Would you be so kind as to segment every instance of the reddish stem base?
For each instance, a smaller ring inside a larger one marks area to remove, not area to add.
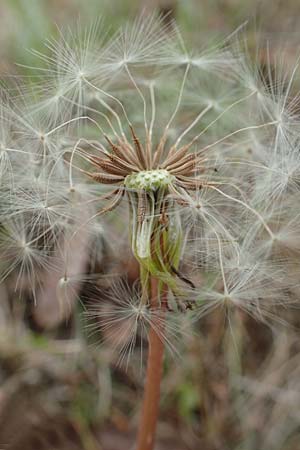
[[[155,279],[151,279],[151,304],[152,308],[156,308],[162,305],[161,312],[154,321],[149,333],[149,348],[145,386],[142,413],[139,428],[136,450],[153,450],[157,422],[159,410],[160,388],[163,366],[164,344],[162,338],[164,330],[164,320],[165,316],[163,298],[159,303],[158,281]],[[167,291],[162,294],[166,295]]]

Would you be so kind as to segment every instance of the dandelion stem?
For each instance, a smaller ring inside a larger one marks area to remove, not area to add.
[[[167,288],[163,286],[160,302],[159,299],[159,283],[157,279],[151,277],[151,308],[161,308],[161,313],[157,315],[155,321],[158,323],[153,323],[149,333],[149,349],[145,387],[142,412],[139,427],[136,450],[152,450],[154,445],[155,434],[159,409],[160,391],[160,386],[163,366],[164,344],[162,338],[164,330],[164,318],[165,314],[164,307],[164,303],[166,302]]]

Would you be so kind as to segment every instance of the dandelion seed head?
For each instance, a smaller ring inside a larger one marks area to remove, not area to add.
[[[125,186],[129,188],[136,189],[143,189],[147,191],[150,190],[154,191],[160,188],[167,186],[175,180],[175,177],[170,174],[167,170],[161,169],[156,170],[142,171],[128,175],[125,179]]]
[[[255,65],[251,60],[239,30],[227,39],[212,43],[206,48],[191,48],[175,24],[166,26],[161,16],[154,14],[145,18],[141,16],[111,35],[106,31],[103,20],[85,29],[80,24],[72,29],[58,31],[58,38],[46,42],[47,53],[33,52],[41,63],[39,80],[33,87],[17,86],[13,96],[1,95],[0,116],[0,213],[3,228],[0,232],[1,281],[15,273],[17,281],[27,273],[35,291],[40,283],[36,272],[45,272],[52,267],[57,255],[64,260],[65,277],[60,272],[56,294],[64,304],[79,294],[79,275],[70,269],[71,262],[79,270],[80,263],[71,258],[77,244],[86,269],[97,270],[108,247],[127,233],[132,253],[141,267],[141,279],[144,272],[169,288],[168,305],[180,312],[191,309],[190,298],[195,300],[195,316],[199,318],[218,305],[232,304],[265,321],[271,320],[277,307],[294,303],[284,291],[288,287],[284,277],[288,265],[294,265],[299,249],[298,213],[300,169],[298,99],[293,93],[299,62],[289,71],[268,59],[263,74],[258,51]],[[150,308],[147,289],[118,282],[117,289],[111,288],[108,298],[93,311],[123,354],[131,351],[159,318],[157,311]],[[121,332],[113,338],[112,328],[119,323]]]

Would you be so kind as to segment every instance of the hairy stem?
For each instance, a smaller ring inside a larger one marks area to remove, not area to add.
[[[164,331],[165,317],[165,305],[167,293],[167,289],[165,285],[162,290],[161,299],[159,299],[159,284],[158,280],[152,277],[151,280],[151,308],[155,309],[159,308],[160,312],[156,317],[149,333],[149,348],[145,386],[142,412],[139,427],[136,450],[153,450],[155,435],[159,409],[160,391],[160,387],[163,365],[164,345],[162,337]]]

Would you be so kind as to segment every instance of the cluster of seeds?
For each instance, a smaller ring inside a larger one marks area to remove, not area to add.
[[[142,171],[137,173],[133,173],[129,175],[125,178],[125,187],[137,190],[142,189],[146,191],[155,191],[161,188],[167,187],[174,181],[175,177],[170,174],[167,170],[161,169],[154,170]]]
[[[184,39],[175,23],[166,25],[162,18],[153,15],[126,25],[113,36],[106,33],[100,22],[88,30],[72,30],[47,43],[48,54],[35,53],[41,64],[35,88],[16,89],[15,96],[3,91],[0,110],[0,219],[1,281],[19,292],[34,297],[38,306],[45,295],[46,279],[55,273],[57,288],[48,298],[63,298],[60,280],[66,281],[69,304],[74,305],[88,271],[96,271],[106,254],[104,250],[125,236],[119,231],[125,228],[130,239],[128,249],[143,265],[143,269],[170,287],[170,306],[175,298],[193,300],[195,313],[199,317],[218,306],[231,304],[263,320],[276,319],[281,306],[297,303],[298,297],[288,293],[299,281],[299,240],[300,123],[297,100],[292,94],[298,66],[274,72],[271,65],[264,79],[259,66],[253,65],[239,42],[239,33],[205,50],[192,48]]]

